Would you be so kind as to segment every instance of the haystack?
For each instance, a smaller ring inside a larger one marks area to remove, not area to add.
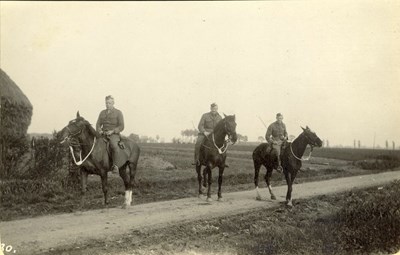
[[[11,147],[26,136],[28,128],[31,122],[32,113],[33,107],[29,100],[21,90],[1,68],[0,71],[0,140],[1,144],[0,149],[0,166],[2,169],[4,165],[5,155]]]

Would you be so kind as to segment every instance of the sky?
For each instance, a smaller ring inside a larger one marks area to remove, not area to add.
[[[123,111],[125,122],[124,135],[135,134],[162,137],[167,141],[180,136],[180,131],[197,125],[202,114],[209,111],[211,102],[218,102],[220,114],[235,114],[238,134],[247,135],[252,142],[267,132],[259,117],[268,125],[274,121],[276,113],[281,112],[290,135],[298,136],[307,124],[321,139],[328,140],[331,146],[337,145],[352,146],[354,140],[360,140],[363,146],[373,146],[374,136],[377,144],[384,146],[386,140],[400,146],[400,15],[400,1],[362,1],[253,1],[180,2],[0,2],[1,36],[0,66],[22,90],[33,104],[33,116],[28,132],[48,133],[61,129],[79,113],[94,125],[100,111],[105,109],[104,97],[111,94],[115,99],[115,107]]]

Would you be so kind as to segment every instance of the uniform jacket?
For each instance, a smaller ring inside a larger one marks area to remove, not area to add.
[[[103,131],[109,131],[113,130],[116,133],[120,133],[124,128],[124,120],[123,115],[121,111],[115,108],[113,108],[109,113],[107,109],[100,112],[96,125],[96,129],[98,132],[102,130]]]
[[[268,142],[277,141],[282,141],[288,137],[285,124],[283,123],[280,124],[276,121],[269,125],[268,129],[267,130],[266,135],[265,137]],[[271,137],[272,135],[272,139]]]
[[[205,131],[210,132],[212,132],[217,124],[218,124],[218,122],[222,120],[222,117],[217,113],[214,115],[210,112],[203,114],[199,123],[198,128],[198,129],[200,133],[204,133]]]

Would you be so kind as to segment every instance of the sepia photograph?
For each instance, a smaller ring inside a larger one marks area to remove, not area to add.
[[[400,2],[395,0],[265,1],[0,1],[0,254],[64,255],[154,255],[363,254],[400,254]]]

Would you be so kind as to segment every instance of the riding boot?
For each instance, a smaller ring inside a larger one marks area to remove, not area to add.
[[[276,170],[278,171],[276,172],[282,173],[283,171],[283,167],[282,169],[281,162],[279,154],[277,157],[278,165]]]

